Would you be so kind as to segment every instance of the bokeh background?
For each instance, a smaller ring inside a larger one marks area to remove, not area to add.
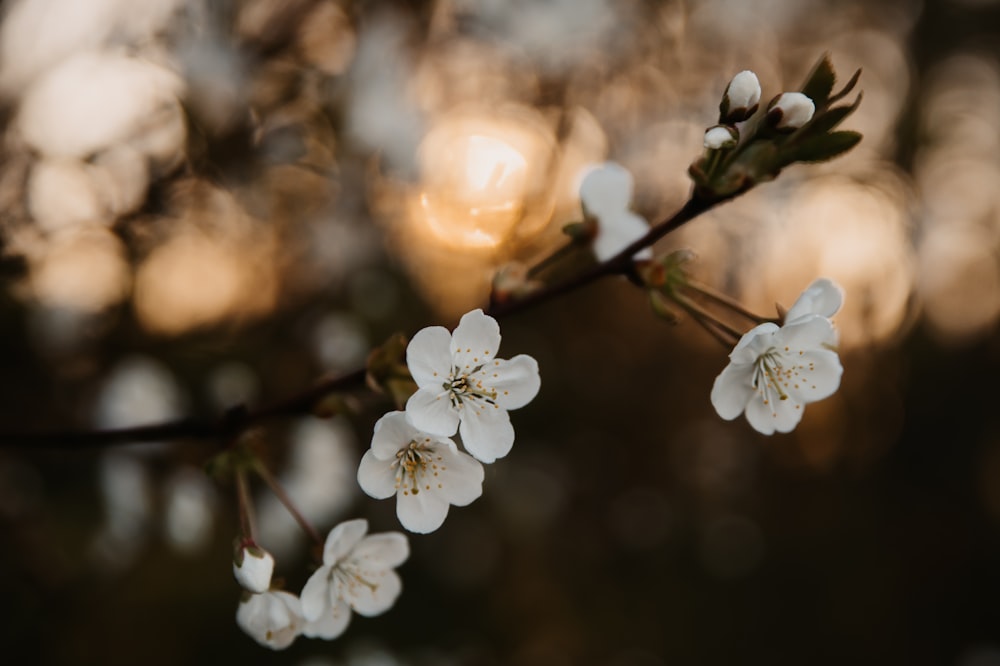
[[[769,97],[796,87],[817,57],[828,51],[843,81],[860,66],[865,100],[845,126],[866,136],[851,153],[828,164],[797,167],[663,240],[659,249],[694,249],[696,275],[765,314],[792,300],[818,274],[837,279],[848,293],[839,324],[845,373],[840,393],[810,408],[796,433],[767,438],[715,416],[707,396],[727,352],[689,320],[672,327],[651,315],[644,295],[623,280],[603,283],[503,321],[505,356],[530,352],[542,366],[543,389],[537,401],[512,416],[519,438],[511,455],[488,468],[484,496],[429,536],[414,536],[399,604],[380,619],[359,618],[337,642],[300,641],[273,655],[242,634],[233,621],[239,593],[230,573],[231,542],[238,529],[232,487],[201,472],[217,442],[167,442],[112,449],[0,448],[0,661],[10,664],[151,664],[286,663],[306,666],[788,664],[1000,666],[1000,339],[1000,4],[992,0],[825,1],[821,0],[395,0],[6,0],[0,25],[0,432],[125,426],[283,399],[323,376],[353,370],[391,333],[442,323],[486,302],[492,270],[511,260],[533,262],[560,244],[560,227],[581,216],[575,190],[585,165],[613,158],[636,174],[635,209],[654,221],[670,214],[688,197],[687,171],[731,75],[753,68]],[[375,532],[399,528],[391,505],[361,496],[353,473],[386,401],[364,397],[353,417],[288,419],[258,434],[284,484],[321,531],[348,517],[366,516]],[[262,538],[294,592],[308,576],[307,540],[264,488],[256,488]]]

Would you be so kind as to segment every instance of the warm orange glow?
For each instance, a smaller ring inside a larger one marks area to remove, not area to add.
[[[548,207],[544,206],[546,175],[551,155],[551,143],[546,130],[535,123],[514,116],[483,113],[479,115],[462,114],[444,119],[428,133],[421,146],[419,158],[422,178],[422,190],[417,198],[417,212],[421,221],[437,240],[451,247],[468,248],[493,248],[514,235],[524,236],[538,231],[547,220]]]

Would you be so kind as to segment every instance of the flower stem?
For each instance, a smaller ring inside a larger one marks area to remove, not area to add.
[[[323,539],[317,530],[301,513],[291,498],[266,466],[259,460],[255,460],[254,470],[267,485],[296,521],[307,535],[321,548],[323,547]]]
[[[245,542],[256,543],[256,536],[255,523],[252,500],[250,494],[245,468],[238,468],[235,474],[239,518],[242,538]]]
[[[731,348],[742,336],[740,332],[719,319],[692,300],[680,293],[672,292],[671,297],[704,328],[727,348]]]
[[[775,321],[756,314],[746,308],[736,300],[699,281],[692,279],[688,279],[685,284],[694,291],[720,305],[724,306],[755,323],[760,324]]]

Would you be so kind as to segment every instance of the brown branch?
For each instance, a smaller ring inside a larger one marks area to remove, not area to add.
[[[347,374],[321,381],[305,391],[282,401],[252,409],[241,404],[229,409],[218,419],[185,418],[161,423],[116,429],[80,430],[60,430],[45,432],[0,432],[0,448],[11,447],[62,449],[77,449],[176,440],[216,440],[224,447],[250,427],[285,417],[311,413],[319,401],[333,392],[356,388],[364,384],[367,369],[361,368]],[[625,248],[613,257],[565,281],[547,286],[518,300],[492,304],[486,312],[497,319],[533,308],[610,275],[634,276],[634,254],[720,203],[733,197],[710,201],[693,196],[674,215],[652,227],[648,233]]]

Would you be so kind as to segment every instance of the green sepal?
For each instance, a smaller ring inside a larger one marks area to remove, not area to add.
[[[784,151],[782,156],[786,159],[786,165],[795,162],[819,162],[828,160],[849,150],[859,143],[862,138],[860,133],[853,131],[837,131],[807,138],[792,145],[788,146],[788,150]]]
[[[828,102],[836,80],[836,74],[831,62],[829,53],[825,53],[814,66],[799,90],[811,99],[817,108],[825,106]]]
[[[563,225],[562,232],[569,237],[575,242],[580,243],[588,243],[596,236],[597,228],[596,220],[592,218],[587,218],[584,220]]]

